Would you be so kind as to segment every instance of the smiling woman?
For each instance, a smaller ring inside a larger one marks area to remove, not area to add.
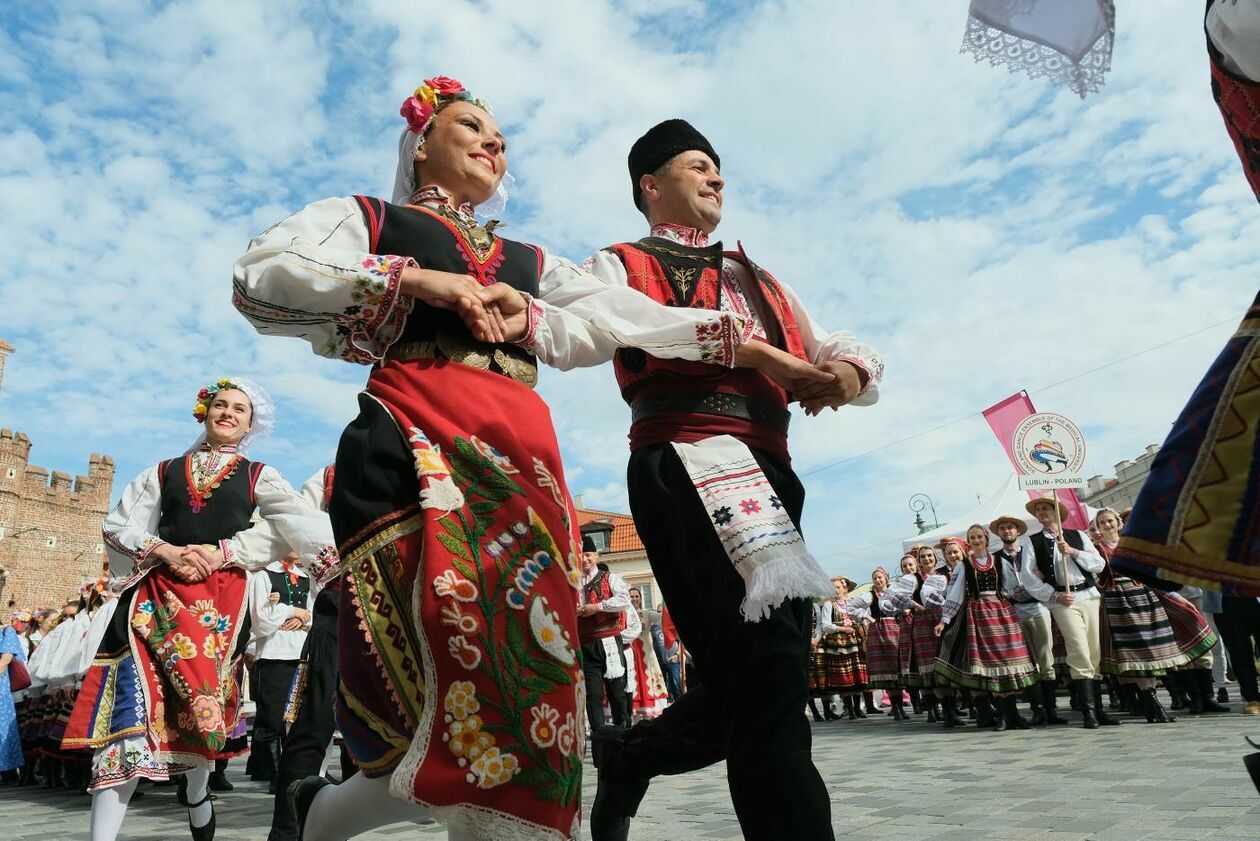
[[[234,755],[227,741],[240,716],[239,665],[249,635],[245,571],[237,557],[241,532],[249,528],[255,508],[285,536],[317,580],[339,572],[327,521],[286,483],[274,468],[246,459],[243,448],[272,425],[272,404],[263,389],[243,378],[223,378],[199,390],[192,414],[204,429],[189,452],[148,469],[130,483],[103,526],[110,553],[110,571],[122,593],[84,681],[62,744],[66,750],[93,749],[91,841],[112,841],[117,835],[139,778],[162,780],[184,773],[188,778],[189,826],[196,841],[213,839],[215,823],[206,785],[214,760]]]

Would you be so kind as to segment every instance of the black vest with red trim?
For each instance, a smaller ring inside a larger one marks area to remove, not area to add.
[[[1211,90],[1223,117],[1227,131],[1241,159],[1245,175],[1256,197],[1260,201],[1260,83],[1231,72],[1224,67],[1222,55],[1207,35],[1207,41],[1211,70]],[[1208,1],[1209,12],[1213,0]]]
[[[398,206],[373,197],[355,196],[369,231],[369,251],[373,254],[412,257],[421,268],[473,275],[483,285],[505,283],[520,291],[537,296],[542,270],[542,251],[535,246],[491,235],[492,245],[486,253],[479,253],[454,223],[435,211],[419,206]],[[434,341],[440,334],[458,336],[467,342],[476,342],[457,313],[415,301],[410,315],[398,342]],[[521,353],[525,352],[516,345],[504,345],[503,349]]]
[[[1057,579],[1057,566],[1053,561],[1055,543],[1042,531],[1030,536],[1029,541],[1033,548],[1036,565],[1044,581],[1057,588],[1067,586]],[[1066,528],[1063,532],[1064,541],[1073,548],[1081,551],[1084,547],[1081,532]],[[1076,564],[1078,570],[1085,579],[1085,586],[1090,587],[1097,586],[1097,580],[1095,575]],[[1070,557],[1069,562],[1075,563]]]
[[[265,465],[241,457],[231,471],[204,500],[200,510],[194,511],[189,479],[191,454],[160,463],[158,467],[160,486],[160,517],[157,536],[173,545],[215,544],[251,527],[251,516],[256,507],[254,489],[258,477]]]
[[[723,259],[731,259],[744,265],[755,279],[759,300],[749,302],[773,322],[764,326],[779,348],[806,360],[797,320],[778,282],[769,273],[748,259],[741,245],[737,252],[724,252],[720,243],[705,247],[689,247],[661,237],[647,237],[636,242],[611,245],[607,250],[618,257],[626,269],[628,286],[667,306],[720,310],[723,292],[721,278]],[[614,359],[614,369],[623,398],[630,404],[638,397],[671,392],[716,392],[736,394],[785,409],[789,398],[785,391],[763,374],[752,369],[730,368],[694,361],[655,358],[638,349],[620,349]],[[659,414],[639,420],[631,426],[630,449],[666,442],[692,442],[727,433],[751,446],[767,449],[787,459],[786,435],[758,423],[724,416],[703,414]]]
[[[628,626],[625,611],[614,612],[598,611],[590,616],[578,618],[579,637],[582,642],[588,642],[618,635]],[[583,600],[585,604],[598,604],[612,597],[613,591],[609,573],[601,569],[583,588]]]
[[[310,578],[303,575],[292,578],[288,572],[267,569],[266,573],[270,583],[270,592],[278,595],[280,603],[305,609],[309,597],[310,587]]]
[[[969,556],[964,562],[965,585],[967,593],[970,598],[976,598],[982,593],[995,593],[1000,595],[1003,589],[1004,573],[1000,557],[996,555],[991,555],[991,567],[986,570],[979,570],[973,565],[974,559]]]

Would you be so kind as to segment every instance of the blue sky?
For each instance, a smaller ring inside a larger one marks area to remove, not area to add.
[[[752,256],[798,290],[823,326],[854,331],[884,352],[889,372],[877,406],[794,420],[794,458],[807,479],[806,536],[827,567],[863,580],[875,563],[895,563],[898,541],[912,530],[911,494],[929,492],[942,519],[964,511],[1010,472],[999,447],[978,417],[823,471],[832,464],[971,413],[1027,387],[1040,408],[1069,414],[1089,433],[1089,473],[1104,473],[1159,440],[1231,328],[1226,324],[1043,393],[1035,389],[1241,313],[1256,289],[1260,217],[1210,97],[1199,7],[1170,0],[1123,6],[1112,72],[1102,92],[1085,99],[959,56],[967,3],[898,4],[645,2],[461,3],[144,2],[105,0],[10,8],[0,13],[0,248],[0,337],[16,346],[0,396],[0,423],[31,435],[37,465],[79,473],[93,450],[115,456],[121,485],[148,464],[180,452],[198,431],[188,412],[198,386],[225,373],[248,374],[268,386],[280,404],[278,433],[254,452],[298,483],[330,459],[368,369],[318,358],[300,341],[258,336],[230,306],[230,267],[251,236],[306,203],[331,195],[389,191],[401,99],[427,75],[454,75],[496,105],[517,183],[505,231],[579,261],[601,245],[642,235],[644,223],[630,205],[624,154],[635,137],[660,119],[683,115],[703,130],[721,153],[728,182],[724,240],[742,240]],[[623,510],[627,417],[608,368],[542,376],[564,448],[571,489],[590,505]]]

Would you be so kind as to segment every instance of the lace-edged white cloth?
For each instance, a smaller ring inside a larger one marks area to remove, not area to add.
[[[1069,88],[1081,97],[1099,90],[1110,67],[1115,34],[1115,12],[1113,0],[971,0],[967,26],[960,52],[972,54],[977,62],[985,60],[992,66],[1004,65],[1012,72],[1025,72],[1031,79],[1044,78]]]

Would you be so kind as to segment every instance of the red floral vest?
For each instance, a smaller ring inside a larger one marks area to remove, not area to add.
[[[1211,61],[1211,85],[1213,96],[1219,107],[1227,130],[1242,161],[1244,172],[1255,195],[1260,201],[1260,83],[1231,73],[1223,67],[1221,54],[1208,38],[1208,50]]]
[[[634,243],[619,243],[608,248],[626,267],[628,285],[664,305],[719,310],[723,258],[741,262],[757,280],[761,309],[773,323],[764,325],[779,348],[807,360],[795,314],[775,277],[749,260],[741,245],[736,252],[723,252],[720,244],[699,248],[682,245],[660,237],[649,237]],[[621,349],[614,358],[615,374],[624,399],[630,404],[637,397],[669,391],[723,392],[737,394],[786,409],[788,394],[765,375],[752,369],[728,368],[708,363],[653,357],[638,349]],[[786,436],[765,426],[736,418],[703,414],[658,414],[633,423],[630,433],[630,449],[670,441],[689,443],[727,433],[751,446],[768,450],[787,460]]]

